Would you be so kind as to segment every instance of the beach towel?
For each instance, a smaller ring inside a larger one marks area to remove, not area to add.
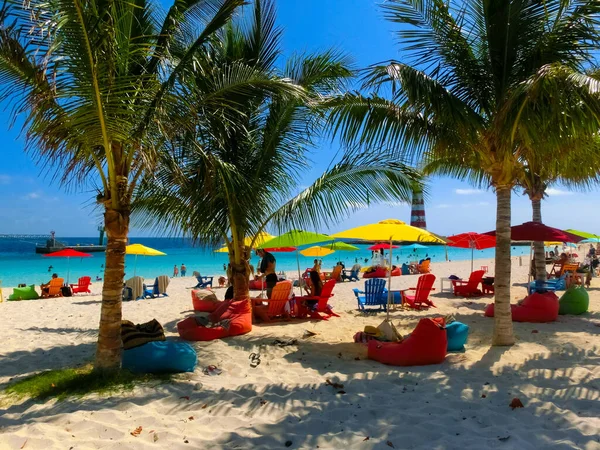
[[[155,319],[148,322],[140,324],[135,324],[127,320],[123,320],[121,326],[121,336],[123,344],[123,348],[126,350],[141,346],[149,342],[160,341],[166,341],[163,326]]]
[[[132,299],[137,299],[142,297],[144,292],[143,285],[143,278],[139,276],[136,276],[131,278],[125,282],[125,286],[131,290],[132,295]]]
[[[163,294],[166,293],[170,280],[168,276],[166,275],[162,275],[157,277],[158,283],[158,288],[159,294]]]

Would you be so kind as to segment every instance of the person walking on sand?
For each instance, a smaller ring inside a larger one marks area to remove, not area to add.
[[[182,263],[181,265],[180,274],[181,272],[181,277],[185,277],[186,275],[187,269],[185,265],[185,264]]]
[[[176,264],[174,266],[173,273],[173,277],[177,277],[179,273],[179,270]]]

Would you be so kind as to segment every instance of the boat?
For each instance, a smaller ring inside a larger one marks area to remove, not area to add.
[[[104,252],[107,248],[103,243],[104,239],[104,228],[99,226],[100,235],[99,244],[83,244],[67,245],[55,239],[55,231],[50,231],[50,239],[46,240],[46,244],[36,244],[35,252],[39,254],[47,254],[66,249],[72,249],[83,252]]]

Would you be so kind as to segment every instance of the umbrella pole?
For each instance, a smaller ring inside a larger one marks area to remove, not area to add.
[[[392,242],[393,242],[391,237],[390,240],[390,254],[388,283],[387,304],[386,313],[387,311],[386,317],[386,321],[389,321],[389,314],[391,302],[390,303],[392,293],[391,292],[391,288],[392,288],[391,284],[392,272],[392,259],[393,253]]]
[[[300,295],[302,295],[301,276],[300,272],[299,253],[297,247],[296,250],[297,263],[298,277],[298,284],[300,291]]]
[[[471,267],[471,273],[473,272],[474,256],[474,249],[472,246],[471,250],[472,250]]]
[[[530,244],[530,255],[529,262],[528,281],[528,286],[529,286],[532,276],[531,271],[532,273],[532,267],[533,249],[533,240]]]
[[[70,257],[67,257],[68,264],[67,277],[66,285],[70,284],[69,283],[70,271]]]
[[[136,253],[135,257],[134,268],[134,278],[136,275],[137,263],[137,259],[138,255]]]

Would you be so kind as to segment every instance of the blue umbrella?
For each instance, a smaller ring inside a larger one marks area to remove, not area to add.
[[[413,244],[411,245],[405,246],[402,248],[421,249],[426,249],[429,247],[419,244]]]
[[[588,239],[586,239],[579,242],[581,243],[596,243],[600,242],[600,238],[590,238]]]

